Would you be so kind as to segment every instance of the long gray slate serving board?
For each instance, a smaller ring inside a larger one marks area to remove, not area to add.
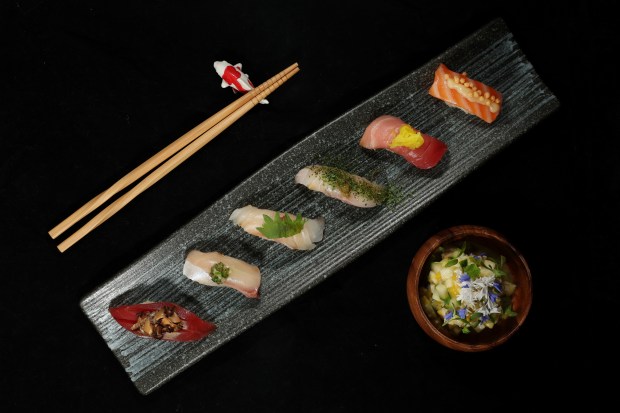
[[[119,361],[140,393],[148,394],[235,337],[310,289],[368,250],[414,216],[439,196],[556,109],[560,103],[543,83],[501,19],[497,19],[389,87],[327,124],[263,167],[157,246],[82,299],[80,306]],[[296,184],[293,177],[298,170],[308,165],[338,158],[348,160],[349,171],[384,183],[397,183],[408,197],[395,207],[355,208]],[[145,301],[171,301],[218,325],[214,332],[199,342],[180,343],[141,338],[123,329],[109,314],[108,307]],[[302,214],[309,218],[323,216],[326,222],[325,237],[313,251],[295,251],[273,242],[250,236],[228,220],[232,210],[249,204],[262,208]],[[384,114],[394,115],[424,132],[445,141],[449,149],[439,165],[429,170],[420,170],[408,164],[399,156],[387,151],[371,151],[361,148],[358,143],[366,126],[377,117]],[[260,266],[262,277],[259,299],[248,299],[233,289],[205,287],[186,278],[182,273],[185,255],[192,247],[207,251],[216,250]],[[504,101],[501,113],[495,122],[490,124],[447,105],[427,94],[437,66],[442,62],[457,72],[464,72],[502,92]]]

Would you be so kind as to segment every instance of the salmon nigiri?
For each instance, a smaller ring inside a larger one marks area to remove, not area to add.
[[[389,115],[382,115],[371,122],[367,127],[359,143],[363,147],[369,149],[386,149],[400,155],[408,162],[420,169],[428,169],[434,167],[440,161],[447,149],[447,145],[443,142],[429,135],[422,133],[403,121],[397,117]]]
[[[488,123],[492,123],[496,119],[500,112],[502,103],[502,97],[501,93],[479,81],[469,78],[465,72],[459,74],[447,68],[445,64],[441,63],[435,73],[434,82],[429,90],[429,94],[443,101],[451,106],[457,107],[469,114],[474,115],[482,119]]]

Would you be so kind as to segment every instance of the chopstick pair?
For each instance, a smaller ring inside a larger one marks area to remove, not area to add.
[[[116,213],[140,194],[162,178],[227,128],[299,71],[298,63],[295,63],[255,88],[247,92],[235,101],[198,125],[144,162],[115,183],[105,191],[98,195],[48,232],[51,237],[55,239],[80,220],[100,206],[116,194],[139,179],[150,171],[153,171],[127,192],[100,212],[83,226],[57,246],[61,253],[65,251]]]

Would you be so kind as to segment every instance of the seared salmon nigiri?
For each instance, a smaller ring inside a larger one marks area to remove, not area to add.
[[[441,63],[435,73],[434,82],[429,90],[429,94],[443,101],[450,106],[459,108],[469,114],[474,115],[482,119],[488,123],[492,123],[496,119],[500,112],[502,103],[502,97],[501,93],[479,81],[469,78],[466,72],[457,73],[447,68],[445,64]]]

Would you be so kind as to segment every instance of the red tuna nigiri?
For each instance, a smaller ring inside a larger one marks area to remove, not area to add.
[[[477,116],[488,123],[492,123],[500,113],[502,101],[502,95],[494,89],[476,80],[469,78],[465,72],[459,74],[447,68],[442,62],[435,72],[434,82],[429,90],[429,94],[437,98],[442,100],[449,105],[460,108],[467,113]]]
[[[189,310],[170,302],[150,302],[138,304],[114,307],[109,309],[112,316],[121,326],[139,336],[171,341],[178,341],[183,342],[199,340],[203,338],[217,327],[213,324],[203,320]]]
[[[434,167],[440,161],[447,149],[447,145],[441,141],[429,135],[422,133],[403,121],[399,118],[389,115],[382,115],[377,118],[368,125],[359,143],[363,147],[369,149],[387,149],[402,156],[408,162],[421,169],[428,169]]]

